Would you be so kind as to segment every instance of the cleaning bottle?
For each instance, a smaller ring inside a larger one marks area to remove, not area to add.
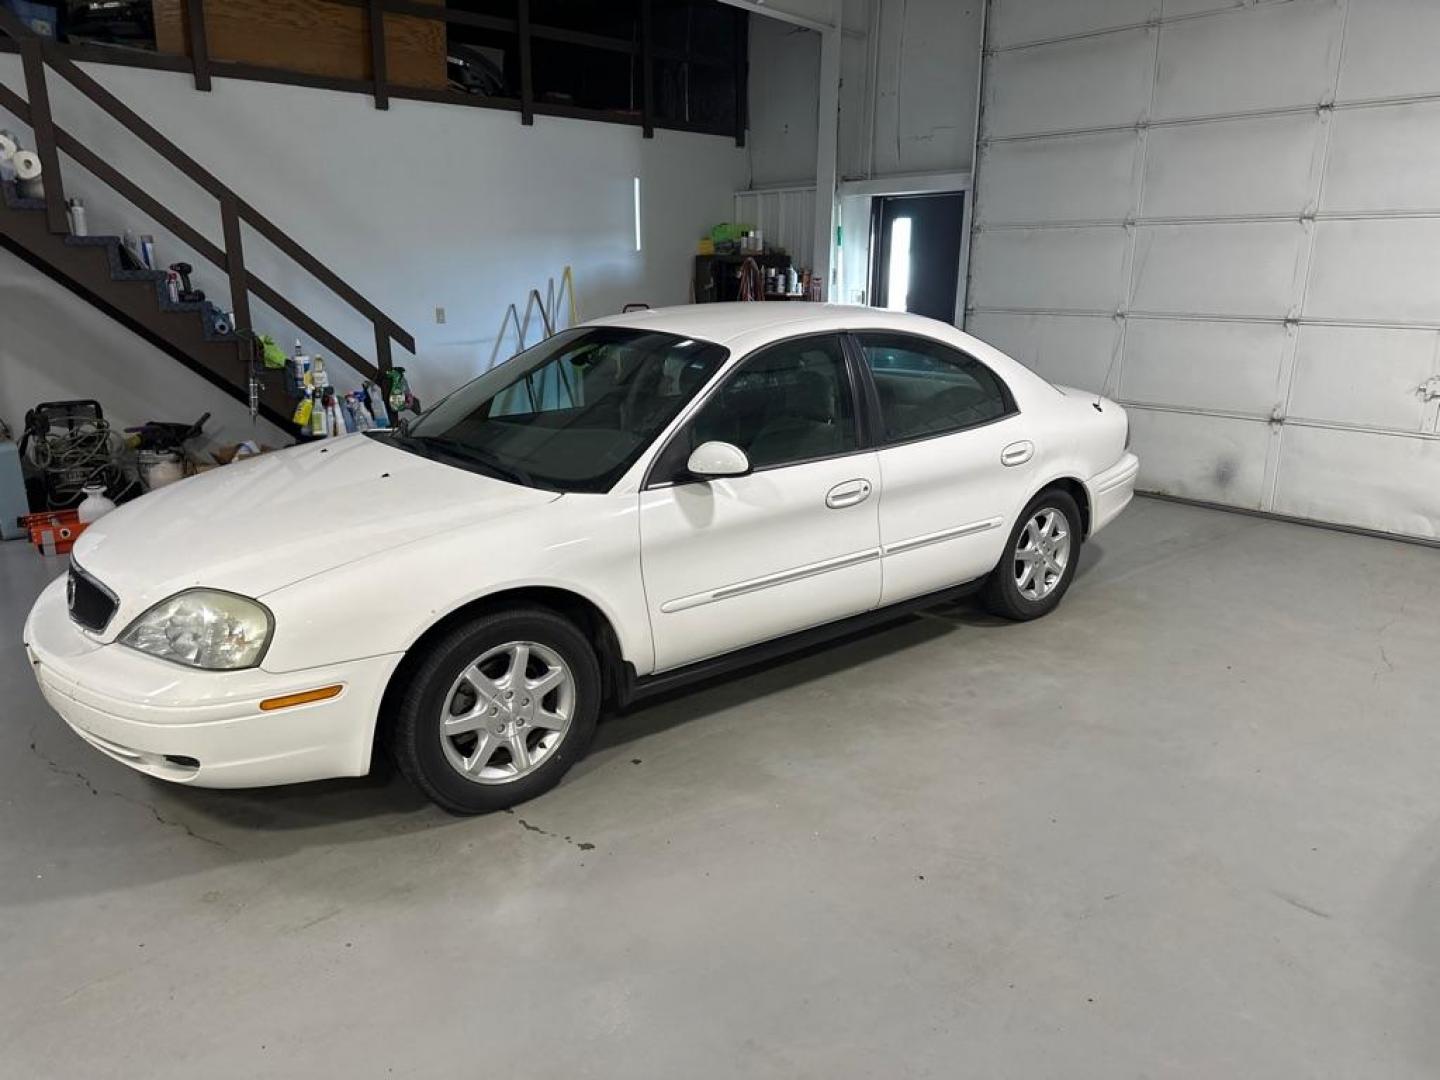
[[[390,419],[379,387],[375,384],[367,382],[362,385],[365,399],[374,420],[374,426],[381,429],[390,428]]]
[[[312,403],[310,433],[314,437],[325,438],[329,435],[327,415],[323,400],[316,403],[313,399],[313,390],[312,393]]]
[[[145,268],[138,241],[132,230],[126,228],[122,237],[122,264],[125,260],[123,257],[128,257],[131,264],[128,269],[141,269]]]
[[[88,236],[88,227],[85,207],[82,198],[76,197],[69,200],[69,209],[70,230],[72,235],[78,237]]]
[[[337,396],[332,392],[327,390],[324,398],[326,411],[328,432],[329,437],[339,437],[346,434],[346,429],[341,412]]]
[[[77,507],[78,518],[81,524],[90,524],[116,508],[116,504],[106,496],[104,484],[88,483],[83,488],[86,498]]]
[[[286,358],[285,365],[286,378],[289,386],[290,393],[302,396],[305,388],[303,378],[302,352],[303,348],[301,342],[297,339],[295,343],[293,356]]]
[[[304,433],[309,430],[314,409],[313,393],[307,388],[302,391],[302,395],[297,403],[292,419],[293,423]]]
[[[346,433],[352,433],[362,430],[357,417],[357,404],[355,396],[352,392],[344,395],[340,402],[341,411]]]

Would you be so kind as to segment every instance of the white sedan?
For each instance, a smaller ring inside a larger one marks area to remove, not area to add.
[[[405,775],[438,804],[458,814],[499,810],[548,790],[585,751],[603,709],[974,589],[994,612],[1021,621],[1051,612],[1074,578],[1080,546],[1130,502],[1138,466],[1123,409],[1096,395],[1054,386],[986,344],[939,322],[872,309],[795,304],[743,304],[674,308],[608,318],[562,332],[455,391],[401,431],[368,433],[296,448],[211,472],[150,494],[95,523],[76,546],[70,572],[43,592],[25,625],[25,640],[43,695],[81,738],[116,760],[153,776],[203,787],[259,786],[367,773],[376,746],[387,747]]]

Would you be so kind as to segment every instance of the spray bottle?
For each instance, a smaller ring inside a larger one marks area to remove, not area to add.
[[[69,200],[69,205],[68,209],[71,235],[78,237],[88,236],[88,227],[85,207],[82,198],[76,197]]]
[[[345,406],[349,422],[347,426],[350,430],[359,431],[365,431],[373,429],[374,423],[361,394],[355,393],[348,393],[345,398]]]
[[[304,389],[292,416],[292,421],[303,433],[309,430],[311,424],[314,407],[313,393],[308,389]]]
[[[376,384],[365,382],[363,386],[363,391],[374,420],[374,427],[381,429],[390,428],[390,420],[381,391]]]
[[[340,437],[349,433],[350,429],[347,424],[339,396],[332,392],[329,399],[329,410],[331,425],[331,432],[333,436]]]
[[[316,404],[313,400],[313,390],[312,393],[312,404],[310,430],[310,434],[315,437],[322,438],[328,437],[329,433],[328,417],[323,399]]]

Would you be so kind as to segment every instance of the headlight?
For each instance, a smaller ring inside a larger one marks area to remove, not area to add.
[[[273,618],[268,610],[258,602],[233,594],[214,590],[196,589],[178,594],[156,605],[136,620],[119,638],[120,643],[157,657],[188,666],[208,670],[237,670],[256,666],[265,652],[273,627]]]

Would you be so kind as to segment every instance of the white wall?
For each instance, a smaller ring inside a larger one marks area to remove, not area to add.
[[[842,83],[839,131],[839,171],[848,180],[970,170],[972,165],[984,0],[845,0],[842,27]],[[818,119],[816,105],[820,63],[819,33],[770,18],[751,19],[750,136],[753,181],[757,185],[795,182],[814,177]]]
[[[93,75],[416,336],[418,356],[396,355],[420,395],[433,399],[486,366],[506,307],[572,264],[583,316],[611,313],[632,300],[656,305],[688,301],[695,239],[732,213],[732,195],[748,178],[748,156],[729,139],[660,130],[648,141],[636,127],[541,117],[527,129],[509,112],[403,101],[377,112],[367,96],[221,79],[212,93],[197,93],[184,75],[94,64]],[[17,424],[25,407],[48,396],[101,397],[123,423],[214,408],[229,438],[249,429],[242,409],[174,362],[150,351],[117,326],[94,321],[75,299],[8,256],[0,264],[0,415]],[[216,204],[52,75],[51,92],[59,122],[216,241],[222,240]],[[247,230],[246,257],[252,269],[364,354],[374,356],[370,327]],[[65,171],[68,190],[86,197],[92,233],[117,232],[129,224],[158,235],[162,259],[201,262],[146,225],[114,194],[72,165]],[[634,251],[633,177],[641,177],[643,252]],[[287,345],[296,335],[258,305],[255,322]],[[218,298],[228,294],[223,277],[205,262],[197,283]],[[0,80],[23,91],[18,59],[0,55]],[[435,307],[446,308],[446,324],[435,323]],[[0,126],[20,127],[0,112]]]
[[[841,175],[849,179],[970,170],[972,162],[984,0],[845,0],[840,143]]]
[[[977,94],[984,12],[983,0],[846,0],[833,11],[839,37],[839,112],[834,167],[842,182],[835,218],[843,233],[843,246],[831,254],[835,269],[829,298],[845,302],[865,301],[871,194],[936,189],[923,178],[944,175],[950,181],[940,189],[955,190],[966,185],[973,161]],[[773,18],[751,19],[751,180],[756,187],[816,184],[821,129],[818,103],[822,68],[819,35]],[[821,191],[815,203],[819,214],[809,252],[829,233],[822,223],[830,205]],[[768,219],[781,212],[775,197],[766,196],[743,205],[764,205]]]
[[[817,31],[772,18],[752,16],[750,23],[749,113],[747,144],[750,157],[752,186],[815,184],[819,131],[818,100],[821,60],[821,35]]]
[[[1440,5],[1427,0],[994,0],[991,18],[972,273],[970,329],[1058,381],[1111,392],[1131,406],[1144,487],[1189,498],[1433,539],[1440,538],[1440,382],[1431,398],[1420,387],[1440,375],[1440,278],[1433,269],[1440,240],[1440,72],[1430,45],[1440,33]]]

